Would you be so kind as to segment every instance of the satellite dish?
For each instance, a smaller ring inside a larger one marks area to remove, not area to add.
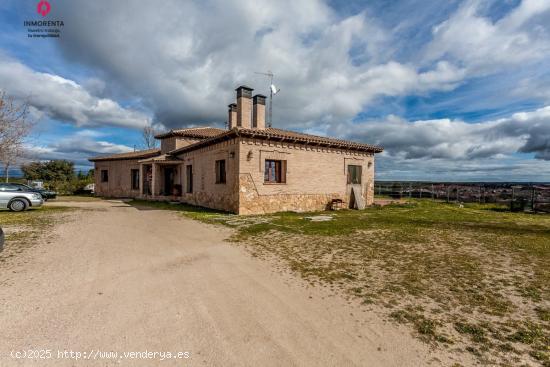
[[[279,88],[278,90],[274,84],[271,84],[271,91],[273,94],[277,94],[280,90]]]

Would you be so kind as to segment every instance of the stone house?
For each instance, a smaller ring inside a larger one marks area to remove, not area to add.
[[[228,129],[201,127],[173,130],[156,136],[160,141],[160,149],[155,149],[91,158],[95,165],[95,189],[97,195],[108,197],[129,197],[156,200],[171,200],[241,214],[258,214],[282,211],[315,211],[327,209],[334,205],[353,207],[372,204],[374,193],[374,154],[383,151],[378,146],[266,127],[265,114],[266,97],[260,94],[252,96],[252,89],[241,85],[237,90],[237,102],[228,106]]]

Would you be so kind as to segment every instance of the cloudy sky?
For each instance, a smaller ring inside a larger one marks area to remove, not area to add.
[[[29,39],[22,21],[42,19],[36,12],[37,0],[1,0],[0,5],[0,90],[29,101],[38,126],[26,145],[31,159],[72,159],[80,169],[89,169],[88,156],[129,151],[140,146],[140,130],[149,123],[164,129],[203,125],[224,126],[227,104],[233,102],[235,86],[249,84],[257,92],[267,94],[268,80],[253,72],[272,70],[281,90],[274,103],[274,126],[382,145],[386,151],[377,160],[377,179],[550,181],[550,0],[422,1],[287,0],[271,1],[245,0],[156,1],[136,0],[50,0],[52,10],[44,19],[64,21],[60,39]]]

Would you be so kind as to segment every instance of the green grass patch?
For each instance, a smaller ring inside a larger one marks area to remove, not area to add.
[[[486,336],[486,332],[484,328],[480,326],[471,324],[464,322],[455,322],[455,330],[462,334],[467,334],[474,342],[479,343],[487,343],[488,341]]]

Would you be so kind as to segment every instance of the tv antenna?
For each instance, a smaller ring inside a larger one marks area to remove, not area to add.
[[[255,74],[263,75],[268,77],[270,82],[270,88],[269,86],[270,92],[269,108],[268,113],[268,127],[272,127],[272,114],[273,100],[273,96],[279,92],[280,91],[273,83],[274,74],[270,71],[269,72],[269,69],[267,73],[259,72],[255,72]]]

